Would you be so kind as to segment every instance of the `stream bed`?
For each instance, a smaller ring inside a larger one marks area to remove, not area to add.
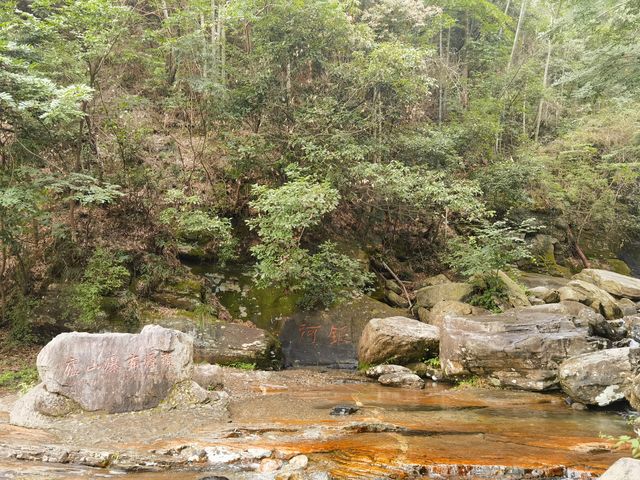
[[[459,388],[430,382],[424,390],[394,389],[367,381],[357,374],[327,370],[291,370],[280,372],[246,372],[228,369],[225,374],[225,385],[231,396],[228,419],[208,419],[206,412],[190,410],[157,414],[145,412],[73,419],[44,432],[8,426],[0,407],[0,454],[6,446],[38,443],[74,445],[118,452],[123,458],[128,455],[149,456],[149,466],[158,461],[157,452],[177,451],[181,448],[216,448],[232,452],[249,450],[270,452],[271,458],[287,458],[302,453],[310,459],[306,474],[319,480],[331,478],[360,479],[404,478],[493,479],[552,478],[594,479],[616,460],[629,452],[614,450],[599,434],[615,436],[631,433],[631,429],[618,411],[574,411],[557,395],[493,389]],[[105,469],[9,460],[0,455],[0,478],[67,480],[79,478],[124,478],[128,480],[189,480],[221,475],[231,479],[274,479],[277,472],[258,473],[256,464],[178,464],[169,472],[126,473],[115,467]],[[331,409],[337,405],[353,405],[359,408],[354,415],[332,416]]]

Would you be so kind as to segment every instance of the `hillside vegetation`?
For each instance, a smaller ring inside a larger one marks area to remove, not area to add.
[[[615,257],[623,245],[638,238],[640,207],[640,1],[634,0],[172,0],[8,0],[0,4],[0,323],[17,339],[32,340],[31,325],[43,309],[84,326],[92,325],[106,298],[116,296],[122,316],[181,272],[180,259],[253,264],[260,285],[277,285],[299,293],[304,309],[329,305],[375,282],[366,259],[403,277],[452,269],[463,275],[527,260],[532,267],[559,273]],[[526,242],[540,234],[555,237],[558,260],[541,257],[531,265]]]

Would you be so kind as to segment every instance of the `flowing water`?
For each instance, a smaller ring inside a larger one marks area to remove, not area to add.
[[[441,385],[431,384],[421,391],[387,388],[374,383],[352,383],[345,381],[314,386],[312,381],[286,384],[298,373],[289,371],[267,379],[245,380],[247,386],[259,393],[231,404],[232,427],[211,424],[199,418],[189,428],[177,429],[172,436],[146,438],[137,430],[122,447],[131,450],[146,451],[179,445],[222,446],[232,449],[258,448],[293,454],[305,453],[311,459],[310,470],[328,472],[335,478],[447,478],[516,479],[535,474],[548,478],[579,478],[586,472],[598,475],[625,452],[611,451],[599,434],[615,436],[630,433],[630,428],[618,413],[611,411],[580,412],[570,409],[560,396],[502,390],[456,389]],[[86,468],[0,462],[0,478],[43,478],[61,480],[76,478],[125,478],[129,480],[184,480],[199,479],[209,475],[224,475],[231,479],[270,478],[274,476],[223,468],[207,473],[202,471],[126,474]],[[341,404],[359,405],[360,409],[354,415],[339,417],[329,415],[332,407]],[[153,430],[153,420],[148,420],[148,429]],[[165,418],[166,425],[171,425],[171,419]]]

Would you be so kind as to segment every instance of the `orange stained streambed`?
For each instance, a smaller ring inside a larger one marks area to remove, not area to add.
[[[548,478],[566,478],[568,470],[573,478],[589,478],[588,474],[597,475],[626,453],[613,450],[600,434],[614,436],[632,433],[623,417],[612,411],[574,411],[557,395],[473,388],[459,389],[433,384],[422,390],[393,389],[373,383],[346,383],[317,386],[254,386],[257,394],[231,404],[231,422],[226,435],[220,435],[220,426],[200,425],[181,437],[149,443],[145,448],[166,448],[181,444],[243,448],[257,447],[289,454],[305,453],[311,459],[310,467],[329,472],[333,478],[444,478],[496,478],[516,479],[535,474]],[[204,478],[207,474],[200,472],[166,472],[168,473],[118,474],[113,477],[131,480],[187,480]],[[357,405],[360,409],[353,415],[331,417],[329,413],[334,405]],[[254,473],[224,473],[230,478],[274,478]],[[98,478],[79,470],[64,478]],[[104,471],[101,478],[113,476]]]

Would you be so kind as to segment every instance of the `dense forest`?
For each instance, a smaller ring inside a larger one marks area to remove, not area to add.
[[[373,287],[376,269],[410,281],[415,276],[449,270],[465,277],[525,261],[530,268],[566,275],[587,265],[602,266],[640,235],[640,0],[5,0],[0,3],[0,322],[16,340],[27,340],[53,292],[63,318],[86,329],[95,323],[106,297],[116,297],[119,309],[135,317],[136,305],[182,272],[181,259],[252,264],[257,282],[297,291],[303,308],[325,307],[354,292]],[[535,252],[536,243],[553,238],[551,259]]]

